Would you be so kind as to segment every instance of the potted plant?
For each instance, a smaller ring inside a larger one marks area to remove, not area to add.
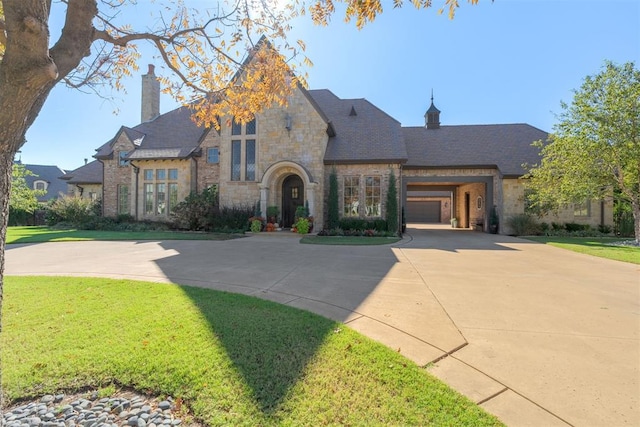
[[[489,232],[492,234],[496,234],[498,233],[499,223],[499,219],[496,206],[494,205],[491,210],[490,212],[489,221]]]
[[[279,207],[277,206],[268,206],[267,209],[267,221],[268,223],[277,224],[278,222],[279,211]]]
[[[458,222],[457,218],[454,217],[450,220],[452,228],[457,228]]]

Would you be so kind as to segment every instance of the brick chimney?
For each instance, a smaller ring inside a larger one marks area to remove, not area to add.
[[[154,72],[154,65],[149,64],[148,73],[142,76],[141,116],[141,122],[146,122],[154,119],[159,115],[160,93],[160,84]]]

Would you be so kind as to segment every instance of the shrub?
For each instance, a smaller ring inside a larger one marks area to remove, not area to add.
[[[47,224],[52,225],[61,222],[66,222],[78,226],[84,223],[87,223],[99,216],[96,213],[96,202],[89,199],[79,197],[63,196],[50,203],[47,215]]]
[[[250,228],[251,232],[256,233],[260,232],[262,229],[262,221],[258,219],[253,219],[250,224]]]
[[[398,204],[397,197],[396,182],[395,175],[392,169],[389,176],[389,184],[387,193],[386,208],[386,230],[392,232],[398,232]]]
[[[193,192],[182,201],[175,206],[171,213],[171,218],[176,228],[192,230],[205,230],[209,228],[211,219],[218,207],[218,195],[216,187],[210,187],[199,193]]]
[[[571,222],[573,223],[565,223],[564,227],[569,233],[579,231],[589,231],[592,227],[588,224],[583,224],[575,223]]]
[[[339,203],[338,186],[338,182],[337,173],[335,167],[333,167],[330,176],[329,186],[327,227],[330,229],[334,229],[338,227],[339,219]]]
[[[296,222],[294,226],[296,229],[298,234],[308,234],[310,229],[310,222],[305,218],[299,218],[297,222]]]
[[[508,218],[507,223],[511,230],[513,234],[518,236],[527,235],[535,235],[540,233],[540,226],[532,216],[527,214],[518,214],[520,215],[515,215]]]
[[[612,227],[608,225],[605,225],[601,224],[599,225],[598,226],[598,231],[603,234],[611,234],[612,232]]]

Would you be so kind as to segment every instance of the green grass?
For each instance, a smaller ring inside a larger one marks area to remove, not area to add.
[[[390,244],[398,242],[401,238],[393,237],[374,237],[352,236],[306,236],[301,239],[300,243],[308,244],[327,245],[379,245]]]
[[[625,239],[617,238],[601,238],[593,237],[589,238],[567,237],[546,237],[534,236],[525,238],[542,243],[543,243],[577,252],[609,259],[637,264],[640,264],[640,248],[628,246],[612,246],[609,244]]]
[[[340,324],[314,314],[260,299],[192,287],[110,279],[51,277],[10,277],[5,277],[4,327],[1,339],[3,387],[6,398],[16,399],[86,387],[128,386],[149,393],[183,398],[196,417],[209,425],[457,425],[500,425],[499,421],[404,357]]]
[[[225,240],[238,237],[237,235],[214,233],[184,232],[172,231],[154,231],[140,232],[118,231],[81,230],[73,229],[59,229],[43,226],[32,226],[28,227],[8,227],[6,242],[7,244],[18,243],[37,243],[63,241],[106,240],[181,240]]]

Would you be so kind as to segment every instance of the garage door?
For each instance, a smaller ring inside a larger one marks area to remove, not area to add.
[[[406,222],[411,223],[439,223],[441,220],[440,216],[441,210],[441,201],[407,201]]]

